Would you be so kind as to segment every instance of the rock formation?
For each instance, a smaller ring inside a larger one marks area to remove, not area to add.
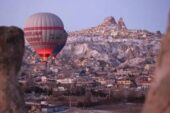
[[[123,18],[120,18],[118,21],[118,26],[117,24],[118,30],[126,30],[127,29],[124,21]]]
[[[103,22],[102,25],[105,26],[116,25],[117,24],[114,17],[110,16],[108,17],[106,17]]]
[[[157,63],[157,67],[155,73],[154,80],[152,84],[149,92],[148,95],[144,108],[142,113],[170,113],[170,86],[169,88],[170,84],[170,59],[169,61],[170,55],[170,17],[169,20],[169,26],[166,34],[161,43],[161,48],[158,61]]]
[[[24,98],[20,90],[20,88],[17,79],[17,74],[20,69],[22,63],[22,59],[24,52],[24,35],[22,30],[16,27],[0,27],[0,113],[26,113],[26,111],[24,102]]]
[[[122,38],[141,39],[148,38],[161,37],[162,35],[162,34],[158,32],[159,33],[156,33],[150,32],[146,30],[136,29],[131,29],[127,28],[127,27],[125,23],[123,18],[121,18],[116,21],[114,18],[115,17],[110,16],[108,17],[106,17],[101,24],[98,25],[90,28],[80,30],[80,31],[69,32],[68,35],[68,36],[72,38],[72,37],[99,37],[99,36],[104,38],[108,37],[112,37],[114,39]],[[85,39],[87,38],[83,38]]]

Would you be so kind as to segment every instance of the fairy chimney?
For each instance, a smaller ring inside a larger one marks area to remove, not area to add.
[[[110,16],[108,17],[106,17],[103,22],[102,24],[103,26],[107,26],[116,25],[117,24],[114,17]]]
[[[170,94],[170,75],[170,59],[169,61],[170,55],[170,16],[169,19],[169,26],[166,34],[161,43],[161,49],[160,51],[158,60],[156,69],[153,84],[152,82],[150,90],[147,96],[147,98],[144,106],[143,111],[142,113],[170,113]]]
[[[17,74],[20,69],[24,52],[24,34],[22,30],[16,27],[6,27],[2,26],[1,28],[0,26],[0,113],[27,113],[25,106],[23,94],[21,92],[18,81],[17,80]]]
[[[118,21],[117,26],[119,31],[120,30],[126,30],[127,29],[124,21],[123,18],[120,18]]]

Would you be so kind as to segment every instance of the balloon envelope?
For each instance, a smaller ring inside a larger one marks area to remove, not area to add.
[[[63,23],[59,17],[53,14],[49,13],[38,13],[29,17],[27,21],[26,22],[24,29],[25,37],[29,44],[33,47],[36,52],[43,60],[47,60],[47,59],[52,53],[56,55],[57,54],[61,51],[65,44],[67,39],[67,33],[65,32]]]

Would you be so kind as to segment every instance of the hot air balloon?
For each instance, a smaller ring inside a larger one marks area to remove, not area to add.
[[[28,42],[33,48],[36,52],[43,60],[44,61],[46,61],[51,54],[56,55],[61,51],[65,44],[67,39],[67,34],[65,30],[64,31],[64,27],[63,23],[59,17],[54,14],[50,13],[37,13],[35,14],[34,14],[28,18],[24,27],[24,29],[25,37]]]

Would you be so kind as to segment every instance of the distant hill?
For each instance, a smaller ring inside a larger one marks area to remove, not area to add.
[[[73,37],[74,36],[89,36],[87,37],[95,36],[99,36],[106,37],[111,36],[113,38],[139,38],[137,39],[145,38],[160,37],[161,35],[161,34],[158,30],[157,33],[153,33],[146,30],[134,29],[129,29],[127,28],[125,23],[123,19],[124,18],[120,18],[116,23],[116,19],[115,21],[114,17],[110,16],[108,17],[106,17],[103,22],[95,27],[90,27],[92,28],[85,29],[78,31],[73,32],[69,32],[69,36]]]

